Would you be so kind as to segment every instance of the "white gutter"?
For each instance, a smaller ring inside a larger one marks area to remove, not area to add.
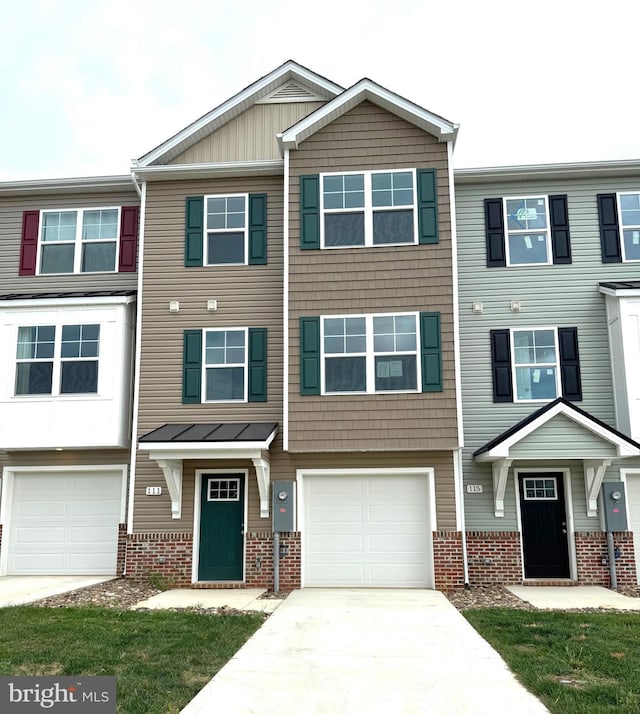
[[[144,181],[142,185],[138,249],[138,288],[136,318],[134,372],[132,421],[131,426],[131,445],[129,483],[129,492],[127,530],[127,534],[133,534],[133,522],[137,448],[140,378],[142,315],[143,291],[143,267],[146,206],[147,185]]]
[[[89,177],[64,178],[39,180],[25,180],[5,182],[0,182],[0,195],[10,195],[54,193],[60,193],[80,191],[89,192],[114,192],[120,190],[132,188],[132,178],[130,174],[126,175]]]
[[[586,178],[591,177],[636,175],[640,174],[640,160],[615,160],[609,161],[565,163],[493,167],[486,167],[454,169],[455,183],[479,183],[490,180],[522,180],[560,178]]]
[[[218,178],[249,175],[254,176],[281,175],[283,171],[283,161],[279,159],[235,162],[223,162],[192,164],[155,165],[146,167],[133,165],[132,171],[143,180],[166,180],[189,179]]]

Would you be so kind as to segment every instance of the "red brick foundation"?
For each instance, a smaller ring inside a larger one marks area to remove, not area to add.
[[[606,533],[597,531],[593,532],[575,532],[576,557],[578,569],[578,580],[580,584],[591,584],[611,587],[610,578]],[[618,586],[637,584],[633,537],[633,533],[627,532],[614,534],[614,544],[619,550],[620,555],[616,560],[616,574]]]
[[[520,537],[519,532],[504,531],[486,532],[470,531],[466,533],[469,576],[469,585],[474,586],[487,586],[499,584],[520,584],[522,580],[522,571]]]
[[[464,587],[464,574],[462,540],[462,532],[450,531],[433,532],[433,552],[435,581],[434,585],[437,590],[446,591],[458,590]]]
[[[273,534],[269,532],[247,533],[246,550],[246,569],[245,578],[247,587],[261,587],[272,591],[274,586],[273,561]],[[299,533],[280,533],[280,549],[283,554],[279,561],[279,587],[281,591],[289,591],[301,587],[301,542]]]
[[[120,523],[118,527],[117,555],[116,568],[116,573],[119,577],[123,575],[125,568],[126,555],[127,537],[127,527],[125,523]]]

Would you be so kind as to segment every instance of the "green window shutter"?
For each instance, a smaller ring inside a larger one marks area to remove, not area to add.
[[[267,264],[267,194],[249,194],[249,250],[248,263],[251,265],[263,265]]]
[[[183,376],[182,403],[201,403],[202,368],[202,330],[185,330],[183,338]]]
[[[267,402],[267,328],[250,328],[248,331],[248,367],[249,371],[248,378],[248,402]]]
[[[417,169],[417,176],[418,219],[419,235],[419,244],[434,244],[438,243],[438,222],[437,199],[436,169]]]
[[[300,319],[300,395],[320,395],[320,317],[304,317]]]
[[[300,177],[300,207],[301,211],[300,222],[300,245],[301,249],[320,249],[320,184],[318,175],[305,175]]]
[[[204,217],[204,196],[186,197],[185,218],[185,267],[203,266]]]
[[[440,312],[420,312],[421,353],[422,369],[422,392],[443,392],[440,323]]]

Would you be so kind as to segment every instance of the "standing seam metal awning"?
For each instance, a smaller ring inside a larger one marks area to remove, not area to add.
[[[277,432],[277,423],[193,423],[189,424],[166,424],[146,434],[139,438],[139,450],[148,452],[150,460],[156,460],[163,472],[172,503],[172,518],[179,519],[181,515],[183,460],[188,459],[250,459],[255,466],[260,499],[260,515],[264,518],[269,517],[269,493],[270,473],[269,448]]]

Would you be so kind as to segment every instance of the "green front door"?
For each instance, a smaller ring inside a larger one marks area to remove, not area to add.
[[[244,526],[244,500],[245,478],[244,474],[211,474],[203,473],[202,477],[198,576],[198,581],[241,581],[243,577]]]

